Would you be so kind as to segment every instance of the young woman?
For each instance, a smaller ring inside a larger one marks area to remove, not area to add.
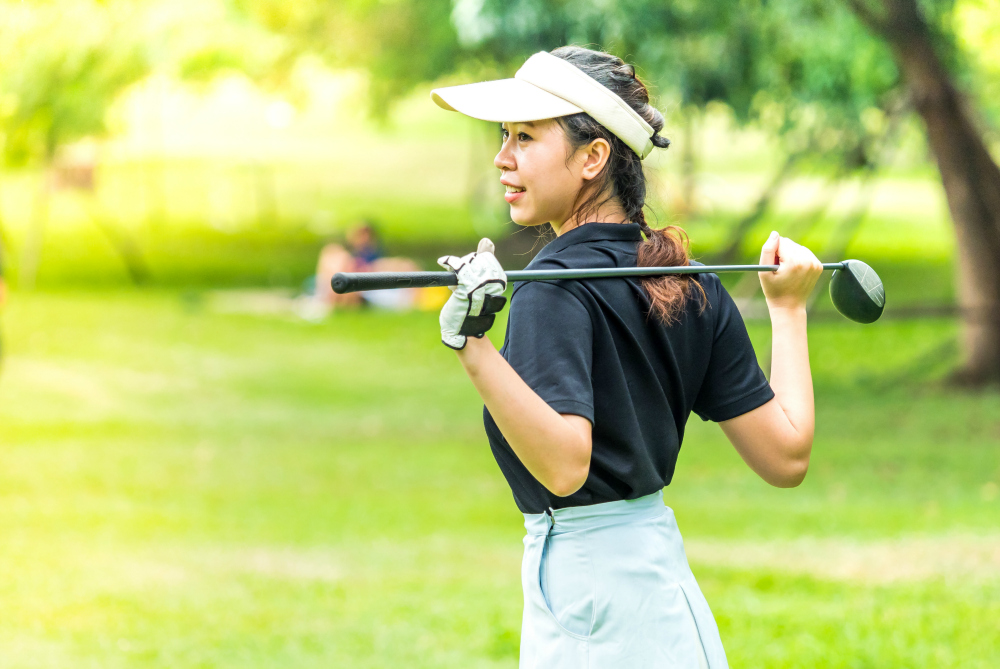
[[[805,304],[823,268],[809,250],[773,232],[762,248],[761,263],[779,265],[778,271],[760,275],[772,322],[773,348],[770,384],[761,371],[738,310],[714,274],[635,279],[529,282],[513,287],[505,344],[499,353],[484,334],[503,305],[506,279],[486,239],[476,253],[439,261],[458,275],[459,285],[441,312],[442,339],[456,354],[485,403],[484,419],[491,448],[524,516],[527,532],[522,572],[524,596],[520,667],[546,669],[722,668],[728,666],[713,616],[690,570],[672,511],[663,505],[662,488],[670,483],[689,414],[717,422],[748,465],[771,485],[798,486],[806,473],[814,430],[813,395],[807,349]],[[667,148],[669,141],[659,135],[665,123],[632,68],[611,54],[564,46],[530,58],[512,79],[439,89],[431,95],[440,106],[503,125],[503,144],[495,159],[514,222],[524,226],[549,223],[558,235],[531,261],[530,268],[557,268],[686,265],[689,261],[679,228],[650,229],[643,214],[646,185],[641,162],[653,147]]]

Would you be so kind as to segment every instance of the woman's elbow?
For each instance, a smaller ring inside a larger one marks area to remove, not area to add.
[[[767,482],[776,487],[783,488],[793,488],[799,486],[804,480],[808,470],[809,462],[809,456],[788,461],[783,466],[779,472],[774,472]]]
[[[586,421],[585,426],[587,430],[586,434],[582,434],[578,431],[572,432],[572,436],[565,442],[560,450],[561,455],[544,481],[540,482],[553,494],[560,497],[566,497],[580,490],[588,479],[592,452],[592,444],[589,431],[590,423]]]
[[[589,475],[589,463],[584,467],[580,467],[561,472],[557,475],[552,476],[544,485],[552,494],[561,497],[566,497],[576,492],[582,488],[586,481]]]
[[[808,439],[799,440],[787,450],[778,467],[774,468],[767,482],[776,487],[785,488],[793,488],[798,486],[803,482],[808,470],[810,460],[812,441],[811,434]]]

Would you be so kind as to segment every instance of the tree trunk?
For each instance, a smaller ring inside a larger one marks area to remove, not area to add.
[[[782,165],[759,196],[753,208],[742,218],[738,221],[729,235],[729,239],[722,250],[712,262],[719,264],[729,264],[735,262],[740,255],[741,249],[747,236],[764,216],[771,204],[791,174],[802,153],[788,154]]]
[[[930,31],[914,0],[881,0],[885,13],[880,17],[856,0],[850,0],[851,6],[867,25],[888,42],[905,81],[914,106],[924,122],[928,143],[938,166],[957,238],[959,303],[963,317],[962,345],[964,366],[956,372],[955,380],[966,384],[977,385],[1000,380],[1000,170],[990,154],[963,95],[958,91],[934,48]]]
[[[681,196],[676,211],[682,219],[688,219],[696,213],[697,207],[697,188],[698,150],[702,147],[698,145],[699,135],[697,125],[699,118],[698,108],[689,104],[685,117],[685,123],[683,129],[683,139],[681,163]]]
[[[44,241],[44,236],[49,214],[49,201],[52,187],[51,162],[47,161],[42,173],[41,181],[38,187],[32,212],[31,222],[23,245],[21,261],[18,267],[18,286],[23,289],[30,290],[34,287],[41,258]]]

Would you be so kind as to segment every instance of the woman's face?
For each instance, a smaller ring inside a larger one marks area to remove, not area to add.
[[[554,119],[503,124],[503,144],[494,161],[495,166],[501,170],[501,181],[506,187],[505,199],[510,204],[512,221],[523,226],[533,226],[551,222],[556,229],[572,216],[581,191],[588,179],[588,158],[586,150],[572,151],[561,125]]]

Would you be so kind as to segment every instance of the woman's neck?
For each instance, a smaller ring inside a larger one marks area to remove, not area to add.
[[[558,236],[587,223],[611,223],[624,224],[630,222],[623,208],[618,200],[614,198],[603,203],[594,211],[581,218],[576,213],[565,221],[561,222],[550,221],[550,225]]]

